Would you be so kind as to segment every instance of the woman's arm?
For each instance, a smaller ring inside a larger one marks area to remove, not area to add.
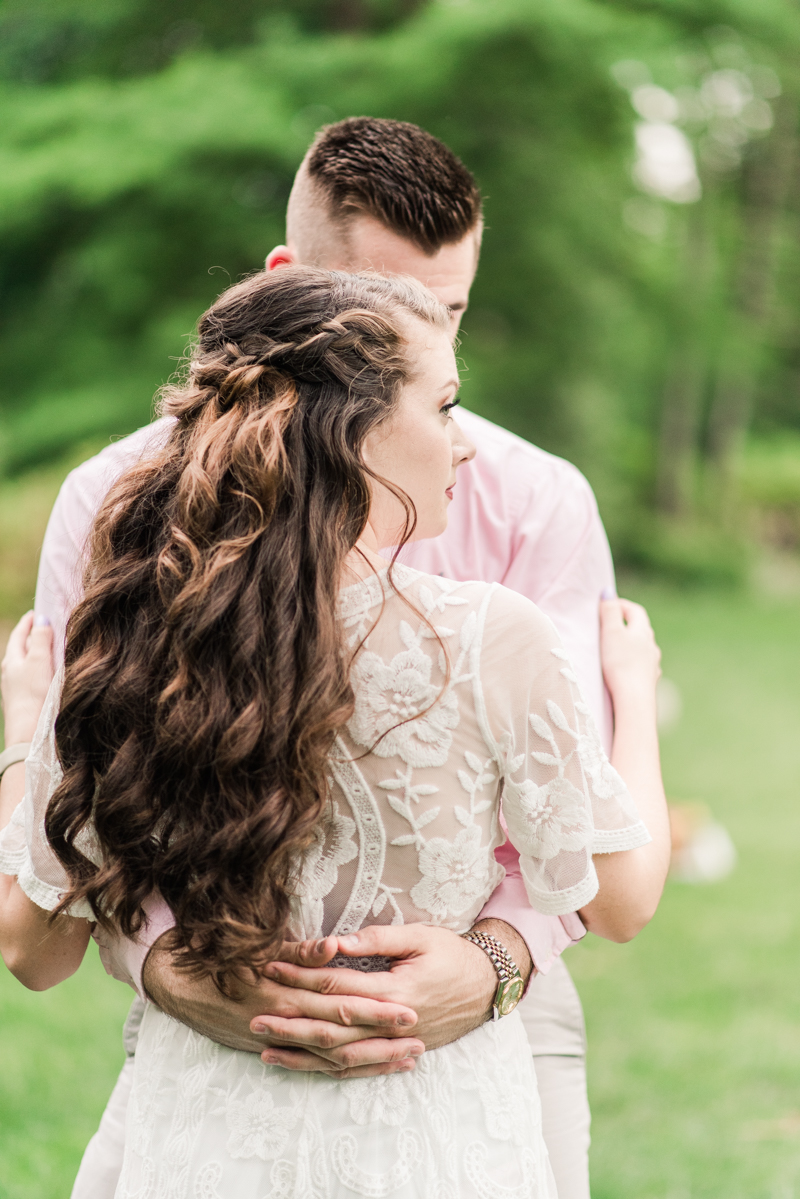
[[[670,862],[670,835],[667,808],[661,775],[656,719],[656,685],[660,672],[660,654],[645,608],[628,600],[613,599],[600,604],[602,662],[605,679],[613,700],[615,729],[611,762],[628,787],[640,815],[652,838],[650,844],[622,852],[593,855],[600,886],[598,895],[579,912],[590,932],[621,943],[632,939],[653,917],[661,897]]]
[[[29,899],[12,875],[0,874],[0,953],[10,971],[30,990],[44,990],[64,980],[77,970],[86,950],[91,926],[87,920],[64,916],[51,920],[49,913]],[[6,745],[31,742],[52,678],[52,631],[47,625],[35,624],[33,613],[27,613],[11,633],[2,666],[2,691]],[[8,767],[0,780],[0,831],[6,827],[25,793],[25,764],[21,762]]]

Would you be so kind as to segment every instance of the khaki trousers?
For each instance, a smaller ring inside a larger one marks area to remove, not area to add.
[[[531,1043],[542,1107],[544,1135],[556,1181],[559,1199],[589,1199],[588,1153],[590,1116],[586,1089],[584,1020],[578,994],[562,960],[558,959],[547,975],[536,975],[519,1009]],[[124,1147],[126,1110],[132,1082],[135,1042],[141,1017],[141,1004],[137,999],[131,1010],[124,1036],[127,1058],[96,1133],[87,1146],[70,1199],[113,1199],[121,1169]]]

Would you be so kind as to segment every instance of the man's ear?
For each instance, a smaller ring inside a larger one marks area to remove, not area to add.
[[[278,245],[271,250],[267,256],[265,262],[265,269],[269,271],[281,266],[288,265],[295,265],[298,261],[297,255],[293,248],[283,245]]]

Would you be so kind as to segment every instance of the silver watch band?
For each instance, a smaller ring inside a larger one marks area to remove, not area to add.
[[[0,779],[9,766],[25,760],[28,756],[31,747],[31,743],[16,743],[6,748],[0,755]]]

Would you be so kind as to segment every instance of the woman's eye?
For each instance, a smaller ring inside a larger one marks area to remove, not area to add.
[[[461,402],[459,398],[455,398],[454,400],[444,405],[440,408],[440,412],[448,416],[449,417],[450,411],[454,408]]]

